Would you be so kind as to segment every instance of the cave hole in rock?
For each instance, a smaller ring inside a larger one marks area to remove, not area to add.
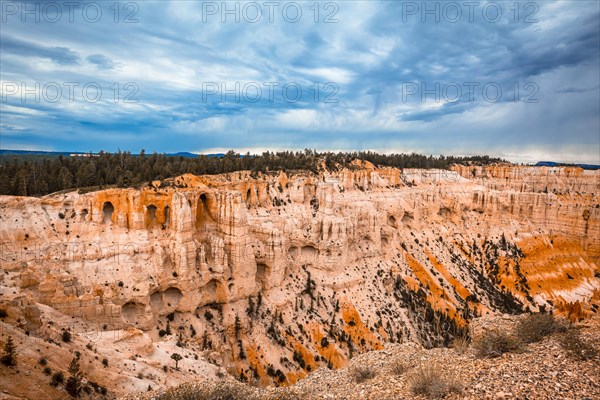
[[[108,224],[112,222],[112,217],[115,209],[114,208],[113,204],[110,202],[105,202],[103,205],[103,220],[105,224]]]
[[[147,224],[148,226],[152,226],[156,224],[156,215],[157,207],[151,204],[147,206]]]
[[[271,267],[263,263],[257,263],[257,269],[255,279],[256,283],[256,287],[264,291],[268,289],[268,283],[269,277],[271,273]]]
[[[168,227],[169,226],[170,218],[170,208],[169,206],[165,206],[164,211],[164,225]]]
[[[84,222],[86,221],[86,218],[89,212],[88,213],[88,209],[84,209],[80,211],[82,212],[80,214],[81,218],[81,221]]]
[[[246,195],[246,205],[248,206],[250,205],[251,193],[252,195],[251,189],[248,189]]]
[[[139,303],[134,302],[128,302],[122,306],[121,314],[123,318],[126,322],[137,324],[143,315],[144,311],[144,305]]]
[[[396,218],[392,215],[391,214],[388,218],[388,222],[390,226],[396,227]]]
[[[152,310],[154,314],[158,314],[162,311],[163,307],[163,303],[162,294],[159,292],[155,292],[150,295],[150,303]]]
[[[307,260],[311,260],[315,258],[318,252],[318,251],[315,247],[311,246],[303,246],[301,249],[301,255],[303,259]]]
[[[205,303],[213,303],[211,302],[221,303],[226,301],[226,295],[223,283],[216,279],[211,279],[203,289],[203,299]]]
[[[401,220],[403,223],[407,223],[414,220],[414,218],[413,214],[407,211],[405,211]]]
[[[164,302],[167,307],[177,307],[183,295],[180,289],[176,287],[170,287],[164,291],[163,296],[163,304]]]
[[[229,292],[231,294],[235,293],[234,292],[235,287],[234,283],[230,283],[228,286]]]
[[[204,193],[200,195],[197,205],[196,212],[196,223],[197,227],[200,227],[206,223],[210,219],[211,219],[209,211],[209,205],[210,201],[207,195]]]
[[[298,248],[294,246],[293,246],[288,249],[288,254],[292,259],[296,259],[298,254]]]

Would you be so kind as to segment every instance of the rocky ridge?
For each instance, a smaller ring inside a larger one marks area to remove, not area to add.
[[[4,335],[16,335],[22,345],[34,339],[57,351],[56,366],[65,365],[70,354],[81,348],[91,364],[86,372],[117,394],[182,383],[192,374],[215,376],[225,373],[259,385],[290,385],[319,367],[343,368],[356,354],[381,349],[391,343],[417,342],[427,348],[449,344],[456,335],[464,335],[473,316],[551,309],[574,320],[596,315],[600,298],[600,223],[600,173],[565,167],[455,166],[452,171],[381,168],[359,162],[354,168],[315,174],[299,172],[253,175],[249,172],[200,177],[188,175],[136,189],[111,189],[90,193],[66,193],[37,198],[0,196],[0,243],[2,247],[1,306],[9,315],[1,321]],[[119,369],[107,368],[104,374],[94,373],[94,352],[84,347],[89,344]],[[170,353],[183,354],[182,371],[171,371]],[[64,328],[73,331],[74,343],[56,345]]]
[[[510,352],[498,358],[482,358],[477,356],[473,348],[445,348],[425,349],[417,343],[388,344],[385,349],[361,354],[351,360],[348,367],[336,370],[321,369],[308,375],[305,379],[285,389],[267,388],[258,389],[239,384],[229,383],[234,398],[323,400],[330,399],[359,400],[368,399],[379,400],[424,399],[438,397],[429,395],[415,395],[411,390],[415,377],[421,368],[432,367],[444,379],[452,383],[454,390],[442,397],[449,399],[529,399],[533,400],[578,399],[594,399],[600,397],[600,360],[596,358],[584,361],[575,359],[560,345],[560,335],[552,335],[539,342],[530,344],[515,354]],[[124,400],[153,400],[179,399],[174,396],[168,398],[167,393],[195,393],[210,392],[210,388],[224,386],[224,381],[198,381],[184,385],[176,390],[162,390],[140,395],[126,396]],[[513,328],[519,317],[500,315],[475,319],[473,326],[476,330]],[[574,327],[588,342],[600,345],[600,318],[596,317]],[[357,367],[362,371],[371,371],[374,375],[366,379],[356,375]],[[432,386],[437,382],[429,382]]]

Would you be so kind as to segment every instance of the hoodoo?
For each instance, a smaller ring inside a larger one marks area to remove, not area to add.
[[[99,383],[119,393],[137,390],[139,369],[153,385],[162,385],[163,354],[181,353],[186,370],[212,375],[222,368],[233,376],[265,385],[290,385],[319,367],[343,368],[354,354],[382,348],[386,343],[418,342],[427,348],[447,344],[456,336],[465,335],[474,316],[546,310],[577,320],[594,315],[600,304],[600,172],[563,167],[455,166],[451,171],[383,168],[364,163],[358,168],[315,174],[306,172],[261,174],[253,178],[248,171],[214,176],[185,175],[141,188],[111,189],[82,194],[71,192],[36,198],[0,196],[0,237],[2,248],[1,302],[17,334],[26,331],[31,340],[55,340],[64,329],[73,332],[75,342],[101,347],[120,363],[119,371],[94,376]],[[175,375],[173,385],[185,378]]]

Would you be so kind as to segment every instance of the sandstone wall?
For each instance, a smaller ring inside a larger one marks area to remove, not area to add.
[[[539,168],[510,166],[478,167],[455,166],[452,171],[377,168],[365,162],[355,168],[320,174],[297,173],[251,176],[249,172],[200,177],[185,175],[150,187],[52,195],[42,198],[0,197],[1,292],[3,301],[47,305],[66,314],[103,325],[132,326],[156,335],[156,325],[174,313],[203,332],[215,335],[215,349],[228,357],[241,371],[250,364],[264,369],[269,362],[285,371],[289,383],[306,373],[279,361],[286,352],[271,346],[268,336],[295,355],[316,356],[336,367],[344,364],[352,351],[376,348],[386,341],[413,340],[432,345],[444,335],[433,331],[435,323],[463,327],[473,314],[552,308],[578,319],[596,312],[599,295],[600,226],[599,173],[573,168]],[[234,340],[230,331],[235,316],[250,321],[249,303],[255,304],[259,292],[269,309],[242,336]],[[221,316],[220,326],[203,318],[207,310],[225,307],[232,312]],[[319,345],[327,333],[350,342],[325,348]],[[260,361],[238,360],[236,348],[242,344]],[[307,317],[300,330],[306,339],[285,328]],[[278,331],[272,318],[283,321]]]

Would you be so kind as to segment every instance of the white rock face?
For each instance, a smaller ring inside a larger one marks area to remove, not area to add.
[[[525,308],[553,307],[576,318],[591,313],[590,304],[600,301],[598,271],[600,256],[600,173],[571,168],[536,168],[508,166],[480,167],[455,166],[452,171],[380,168],[367,164],[356,169],[313,175],[307,173],[263,175],[253,180],[247,172],[201,177],[186,175],[175,179],[164,188],[113,189],[83,194],[72,193],[47,196],[43,198],[0,197],[0,244],[2,248],[1,302],[27,302],[27,324],[35,325],[36,303],[109,329],[140,329],[146,340],[160,341],[156,325],[164,326],[165,316],[176,313],[181,320],[196,327],[198,341],[203,333],[210,334],[222,363],[237,363],[237,367],[270,364],[284,372],[289,383],[303,375],[289,375],[295,368],[281,361],[282,355],[303,352],[323,358],[312,367],[328,362],[335,366],[344,365],[349,350],[344,343],[321,349],[322,336],[339,328],[326,321],[342,319],[348,340],[361,349],[375,348],[390,340],[415,340],[428,343],[434,335],[414,316],[427,306],[461,325],[464,311],[480,313],[514,310],[513,298]],[[255,305],[259,291],[268,310],[263,322],[250,323],[249,298]],[[280,334],[285,350],[274,348],[266,332],[275,316],[283,321]],[[301,342],[294,332],[282,333],[299,319],[308,318],[301,329],[313,332]],[[203,316],[211,308],[228,310],[217,324]],[[232,340],[234,316],[241,317],[245,329]],[[239,360],[237,347],[243,341],[249,359]],[[266,350],[272,352],[259,362],[249,358]],[[312,278],[318,295],[307,296]]]

